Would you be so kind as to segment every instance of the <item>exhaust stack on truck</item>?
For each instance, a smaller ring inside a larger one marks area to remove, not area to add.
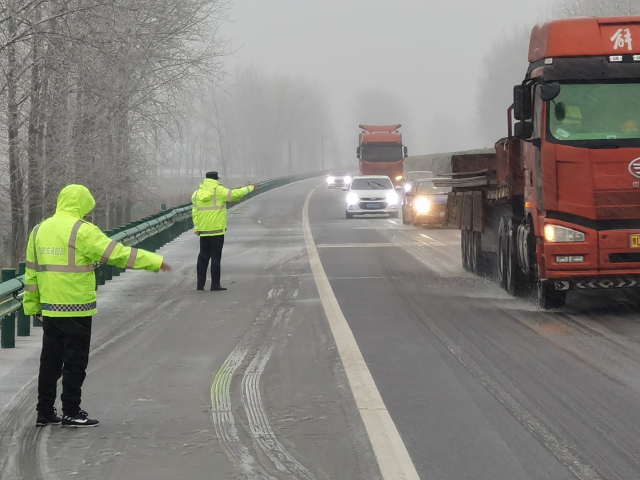
[[[514,102],[508,111],[508,137],[499,141],[491,153],[452,156],[452,178],[437,181],[438,185],[453,187],[447,210],[447,223],[462,230],[463,267],[479,273],[489,262],[494,263],[501,286],[514,295],[523,286],[537,286],[539,304],[545,308],[562,307],[569,291],[576,290],[640,287],[640,17],[566,19],[548,22],[534,27],[530,41],[529,66],[522,84],[514,87]]]

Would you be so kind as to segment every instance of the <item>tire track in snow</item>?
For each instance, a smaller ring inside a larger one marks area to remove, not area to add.
[[[279,333],[289,322],[293,312],[293,308],[280,307],[271,325],[267,336],[268,342],[260,348],[245,373],[242,384],[243,398],[251,432],[259,446],[280,471],[287,474],[293,478],[303,480],[314,480],[315,478],[309,471],[290,454],[277,438],[270,425],[266,411],[263,404],[260,392],[260,379],[263,373],[278,340]],[[294,298],[298,295],[296,290]]]
[[[240,437],[233,410],[231,396],[231,386],[234,376],[246,361],[249,354],[255,348],[260,331],[266,331],[266,344],[260,347],[247,368],[242,381],[243,405],[248,417],[250,431],[254,441],[280,471],[290,477],[301,480],[315,480],[314,476],[287,451],[277,438],[271,427],[259,390],[260,378],[277,343],[278,334],[289,321],[293,312],[293,307],[282,305],[297,299],[298,289],[280,285],[270,290],[266,301],[271,304],[263,308],[253,325],[245,334],[216,374],[211,391],[213,420],[217,435],[228,456],[246,479],[275,480],[257,460]]]

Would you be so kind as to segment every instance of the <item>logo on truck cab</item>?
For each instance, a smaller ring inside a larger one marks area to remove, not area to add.
[[[612,36],[610,40],[615,43],[613,47],[615,51],[619,49],[619,48],[623,48],[627,46],[628,50],[632,51],[632,35],[630,29],[626,28],[627,29],[618,29],[616,33]]]
[[[630,162],[628,169],[631,174],[631,175],[637,178],[640,178],[640,158],[637,158]]]

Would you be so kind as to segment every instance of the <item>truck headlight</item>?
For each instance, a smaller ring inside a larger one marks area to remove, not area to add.
[[[407,192],[411,190],[411,184],[407,182],[407,183],[404,184],[404,191]]]
[[[349,192],[346,197],[347,204],[350,205],[354,205],[358,203],[359,202],[359,198],[357,194],[353,192]]]
[[[586,238],[585,233],[562,226],[552,225],[546,225],[544,229],[544,236],[546,241],[552,243],[562,243],[585,242]]]
[[[352,177],[348,176],[345,176],[344,179],[345,184],[350,184],[352,180]]]
[[[399,175],[394,178],[396,179],[394,180],[399,181],[403,179],[403,175]]]
[[[327,179],[328,184],[333,184],[335,182],[335,178],[333,176],[329,176]]]
[[[399,197],[396,191],[389,191],[386,196],[387,202],[392,205],[395,204],[397,204],[399,201]]]
[[[427,213],[431,208],[431,202],[426,198],[422,197],[415,199],[414,205],[417,212],[421,214]]]

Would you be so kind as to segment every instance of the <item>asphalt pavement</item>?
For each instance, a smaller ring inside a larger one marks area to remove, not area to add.
[[[403,225],[400,219],[373,217],[345,219],[343,191],[326,189],[318,178],[263,193],[231,210],[223,260],[223,282],[228,292],[195,291],[196,237],[190,231],[161,250],[175,270],[168,275],[129,272],[100,289],[89,370],[81,406],[102,422],[97,429],[35,428],[35,374],[13,395],[0,389],[7,404],[0,406],[0,463],[2,479],[59,480],[70,477],[92,479],[274,479],[397,480],[388,473],[401,458],[409,478],[465,480],[584,479],[640,479],[640,373],[640,328],[637,305],[631,295],[603,293],[572,296],[565,311],[540,312],[529,298],[511,298],[492,281],[461,270],[459,231]],[[20,375],[36,365],[32,359],[19,364]]]

